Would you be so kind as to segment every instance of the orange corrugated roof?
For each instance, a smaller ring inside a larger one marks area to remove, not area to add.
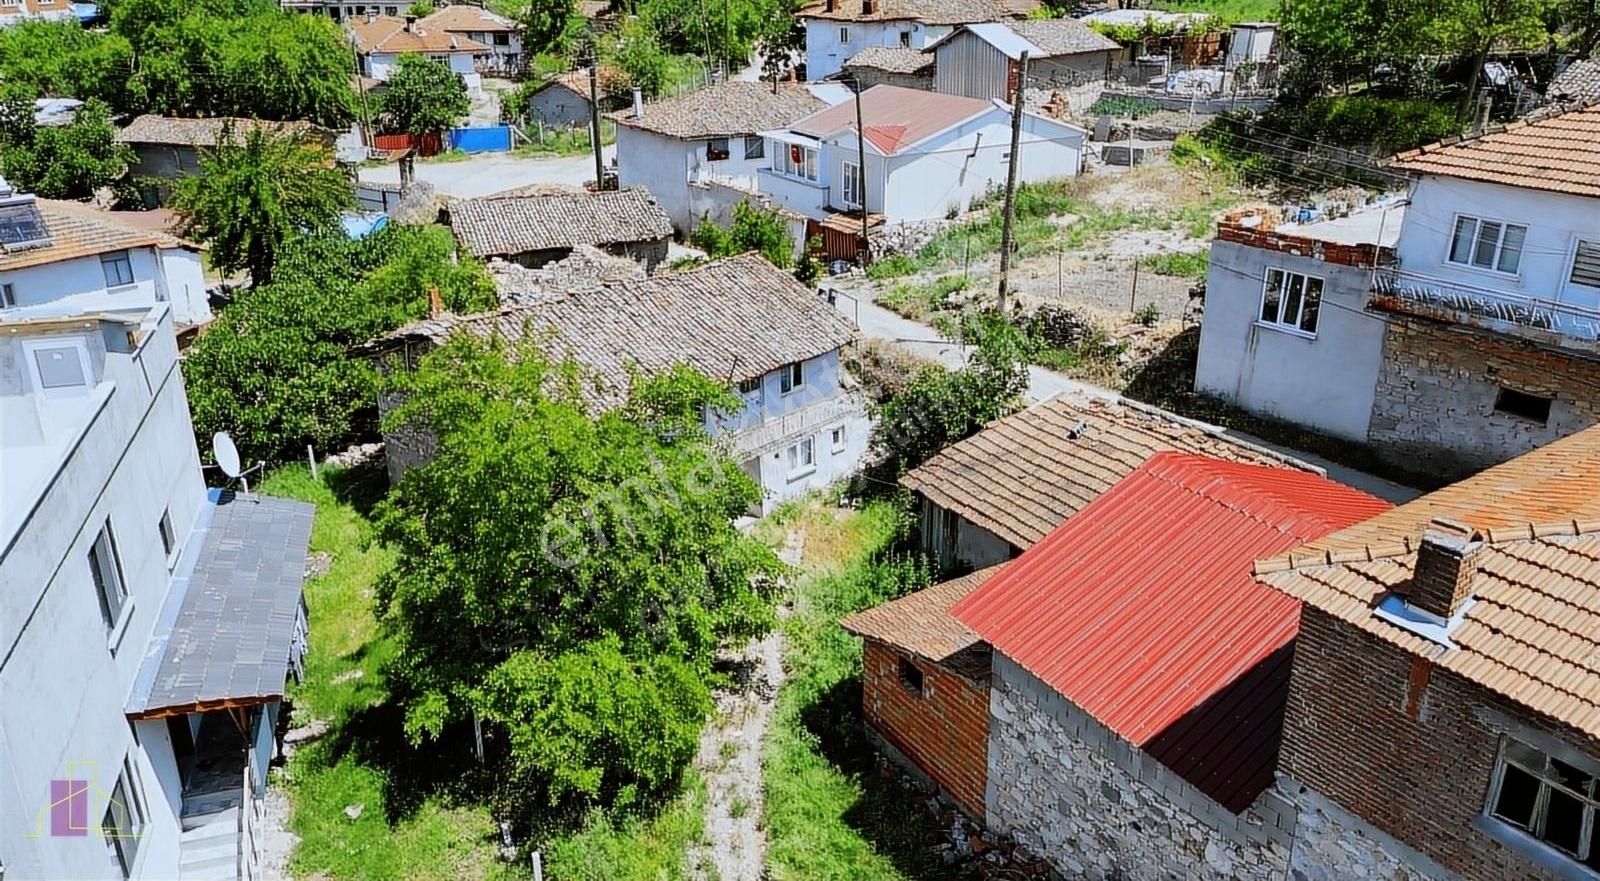
[[[1397,155],[1393,165],[1411,173],[1441,175],[1582,196],[1600,197],[1600,102],[1583,107],[1510,124],[1479,136],[1437,143]]]

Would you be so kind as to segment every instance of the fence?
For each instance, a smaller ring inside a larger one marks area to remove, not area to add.
[[[374,148],[383,151],[414,149],[423,157],[435,155],[441,152],[443,140],[438,132],[431,132],[421,136],[404,133],[377,135],[373,141]]]

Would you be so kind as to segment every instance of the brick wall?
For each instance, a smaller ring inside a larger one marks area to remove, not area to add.
[[[1380,247],[1374,244],[1344,244],[1274,231],[1269,220],[1261,215],[1255,215],[1263,218],[1259,226],[1246,226],[1226,218],[1218,224],[1216,239],[1262,249],[1315,258],[1330,263],[1356,267],[1375,267],[1381,256],[1386,263],[1392,256],[1392,249]]]
[[[1469,681],[1436,667],[1419,674],[1411,654],[1308,606],[1303,611],[1280,760],[1281,785],[1291,794],[1299,785],[1310,789],[1464,878],[1479,881],[1558,878],[1544,866],[1488,834],[1481,818],[1501,734],[1549,737],[1587,755],[1600,756],[1600,743],[1564,728],[1545,723]],[[1356,828],[1343,836],[1363,848],[1371,837]],[[1437,877],[1420,872],[1370,877]],[[1303,872],[1307,878],[1333,877]]]
[[[1600,421],[1600,364],[1501,338],[1396,317],[1387,329],[1367,439],[1387,458],[1411,468],[1422,467],[1452,479],[1507,460]],[[1493,410],[1501,386],[1554,399],[1545,425]]]
[[[896,749],[951,796],[964,811],[981,820],[984,814],[989,701],[988,687],[921,659],[912,662],[923,675],[924,696],[917,696],[900,680],[899,661],[905,656],[885,644],[870,639],[865,642],[863,689],[864,714],[869,724]]]

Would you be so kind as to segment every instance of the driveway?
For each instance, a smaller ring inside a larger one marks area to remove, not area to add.
[[[468,198],[539,183],[563,184],[580,187],[594,179],[594,160],[591,154],[560,157],[523,158],[501,153],[488,153],[457,161],[443,162],[418,161],[415,165],[418,180],[430,183],[443,195]],[[360,169],[360,180],[398,184],[398,168],[395,164]],[[609,166],[615,157],[615,146],[603,147],[604,162]]]

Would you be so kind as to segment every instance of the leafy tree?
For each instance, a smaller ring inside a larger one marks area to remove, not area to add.
[[[451,128],[470,111],[471,107],[465,84],[459,76],[440,63],[420,55],[406,54],[399,57],[397,65],[380,97],[380,111],[388,118],[390,126],[396,130],[419,135]]]
[[[671,62],[658,34],[653,25],[641,17],[629,16],[606,44],[609,61],[626,74],[632,87],[640,88],[646,96],[653,97],[661,94],[669,79]]]
[[[770,17],[764,21],[755,35],[754,44],[755,51],[760,55],[763,78],[774,83],[774,88],[794,67],[797,61],[805,56],[805,27],[802,21],[794,16],[795,10],[791,9],[781,14]]]
[[[407,7],[404,14],[409,17],[421,18],[426,17],[432,14],[436,11],[435,5],[429,0],[414,0]]]
[[[914,468],[948,445],[970,436],[989,422],[1011,411],[1028,383],[1026,340],[1016,328],[998,314],[988,313],[969,320],[966,339],[976,347],[965,366],[953,372],[936,365],[920,370],[902,392],[883,404],[871,441],[872,451],[882,457],[883,467],[895,476]]]
[[[703,250],[713,259],[755,251],[779,268],[787,268],[793,265],[794,243],[782,218],[775,212],[753,205],[747,200],[742,200],[733,207],[730,227],[724,229],[705,218],[691,235],[691,243]]]
[[[1470,74],[1459,106],[1459,115],[1465,119],[1472,108],[1483,67],[1489,53],[1497,44],[1506,43],[1522,46],[1534,45],[1549,38],[1545,22],[1546,16],[1556,8],[1556,0],[1446,0],[1442,16],[1437,13],[1434,22],[1436,31],[1442,40],[1470,59]]]
[[[428,315],[429,289],[438,289],[445,304],[454,311],[470,313],[493,305],[493,287],[482,267],[472,261],[452,262],[453,240],[442,228],[392,225],[360,241],[350,241],[339,231],[320,236],[294,235],[284,246],[274,282],[241,294],[186,353],[183,367],[195,430],[202,441],[221,429],[231,432],[246,457],[273,459],[299,457],[308,443],[327,450],[375,433],[378,378],[369,361],[351,355],[350,349],[408,321]]]
[[[536,53],[559,50],[566,41],[572,19],[578,16],[577,0],[528,0],[517,18],[524,27],[523,41],[527,51]]]
[[[514,795],[521,807],[615,802],[658,792],[690,758],[697,726],[711,706],[704,687],[717,646],[746,640],[771,628],[773,580],[781,567],[769,549],[734,529],[731,521],[759,497],[757,487],[705,434],[704,412],[738,405],[725,387],[684,367],[635,383],[624,405],[592,416],[581,391],[591,383],[574,364],[551,362],[532,344],[461,336],[426,355],[414,372],[397,374],[388,389],[403,402],[387,418],[386,427],[427,431],[437,442],[431,461],[408,472],[379,510],[379,534],[398,551],[398,560],[377,591],[380,613],[400,643],[390,680],[401,686],[407,730],[414,739],[433,738],[474,711],[509,728],[512,764],[531,788]]]
[[[112,122],[108,108],[99,100],[90,100],[80,107],[71,122],[64,126],[32,126],[32,99],[19,106],[16,92],[8,90],[1,113],[6,118],[0,127],[0,170],[12,185],[46,198],[87,200],[92,197],[96,189],[110,185],[125,172],[133,157],[131,149],[116,140],[117,128]]]
[[[274,133],[265,126],[254,126],[242,136],[225,127],[218,146],[201,152],[200,173],[178,179],[170,203],[189,233],[210,245],[213,264],[225,273],[248,269],[253,286],[272,282],[274,265],[285,242],[298,230],[323,230],[331,227],[344,209],[353,204],[354,196],[348,176],[333,165],[325,149],[291,135]]]
[[[122,107],[132,63],[132,49],[126,40],[118,36],[89,32],[75,22],[27,20],[0,29],[0,77],[8,86],[25,87],[32,97],[65,96],[84,99],[99,98],[115,108]]]

